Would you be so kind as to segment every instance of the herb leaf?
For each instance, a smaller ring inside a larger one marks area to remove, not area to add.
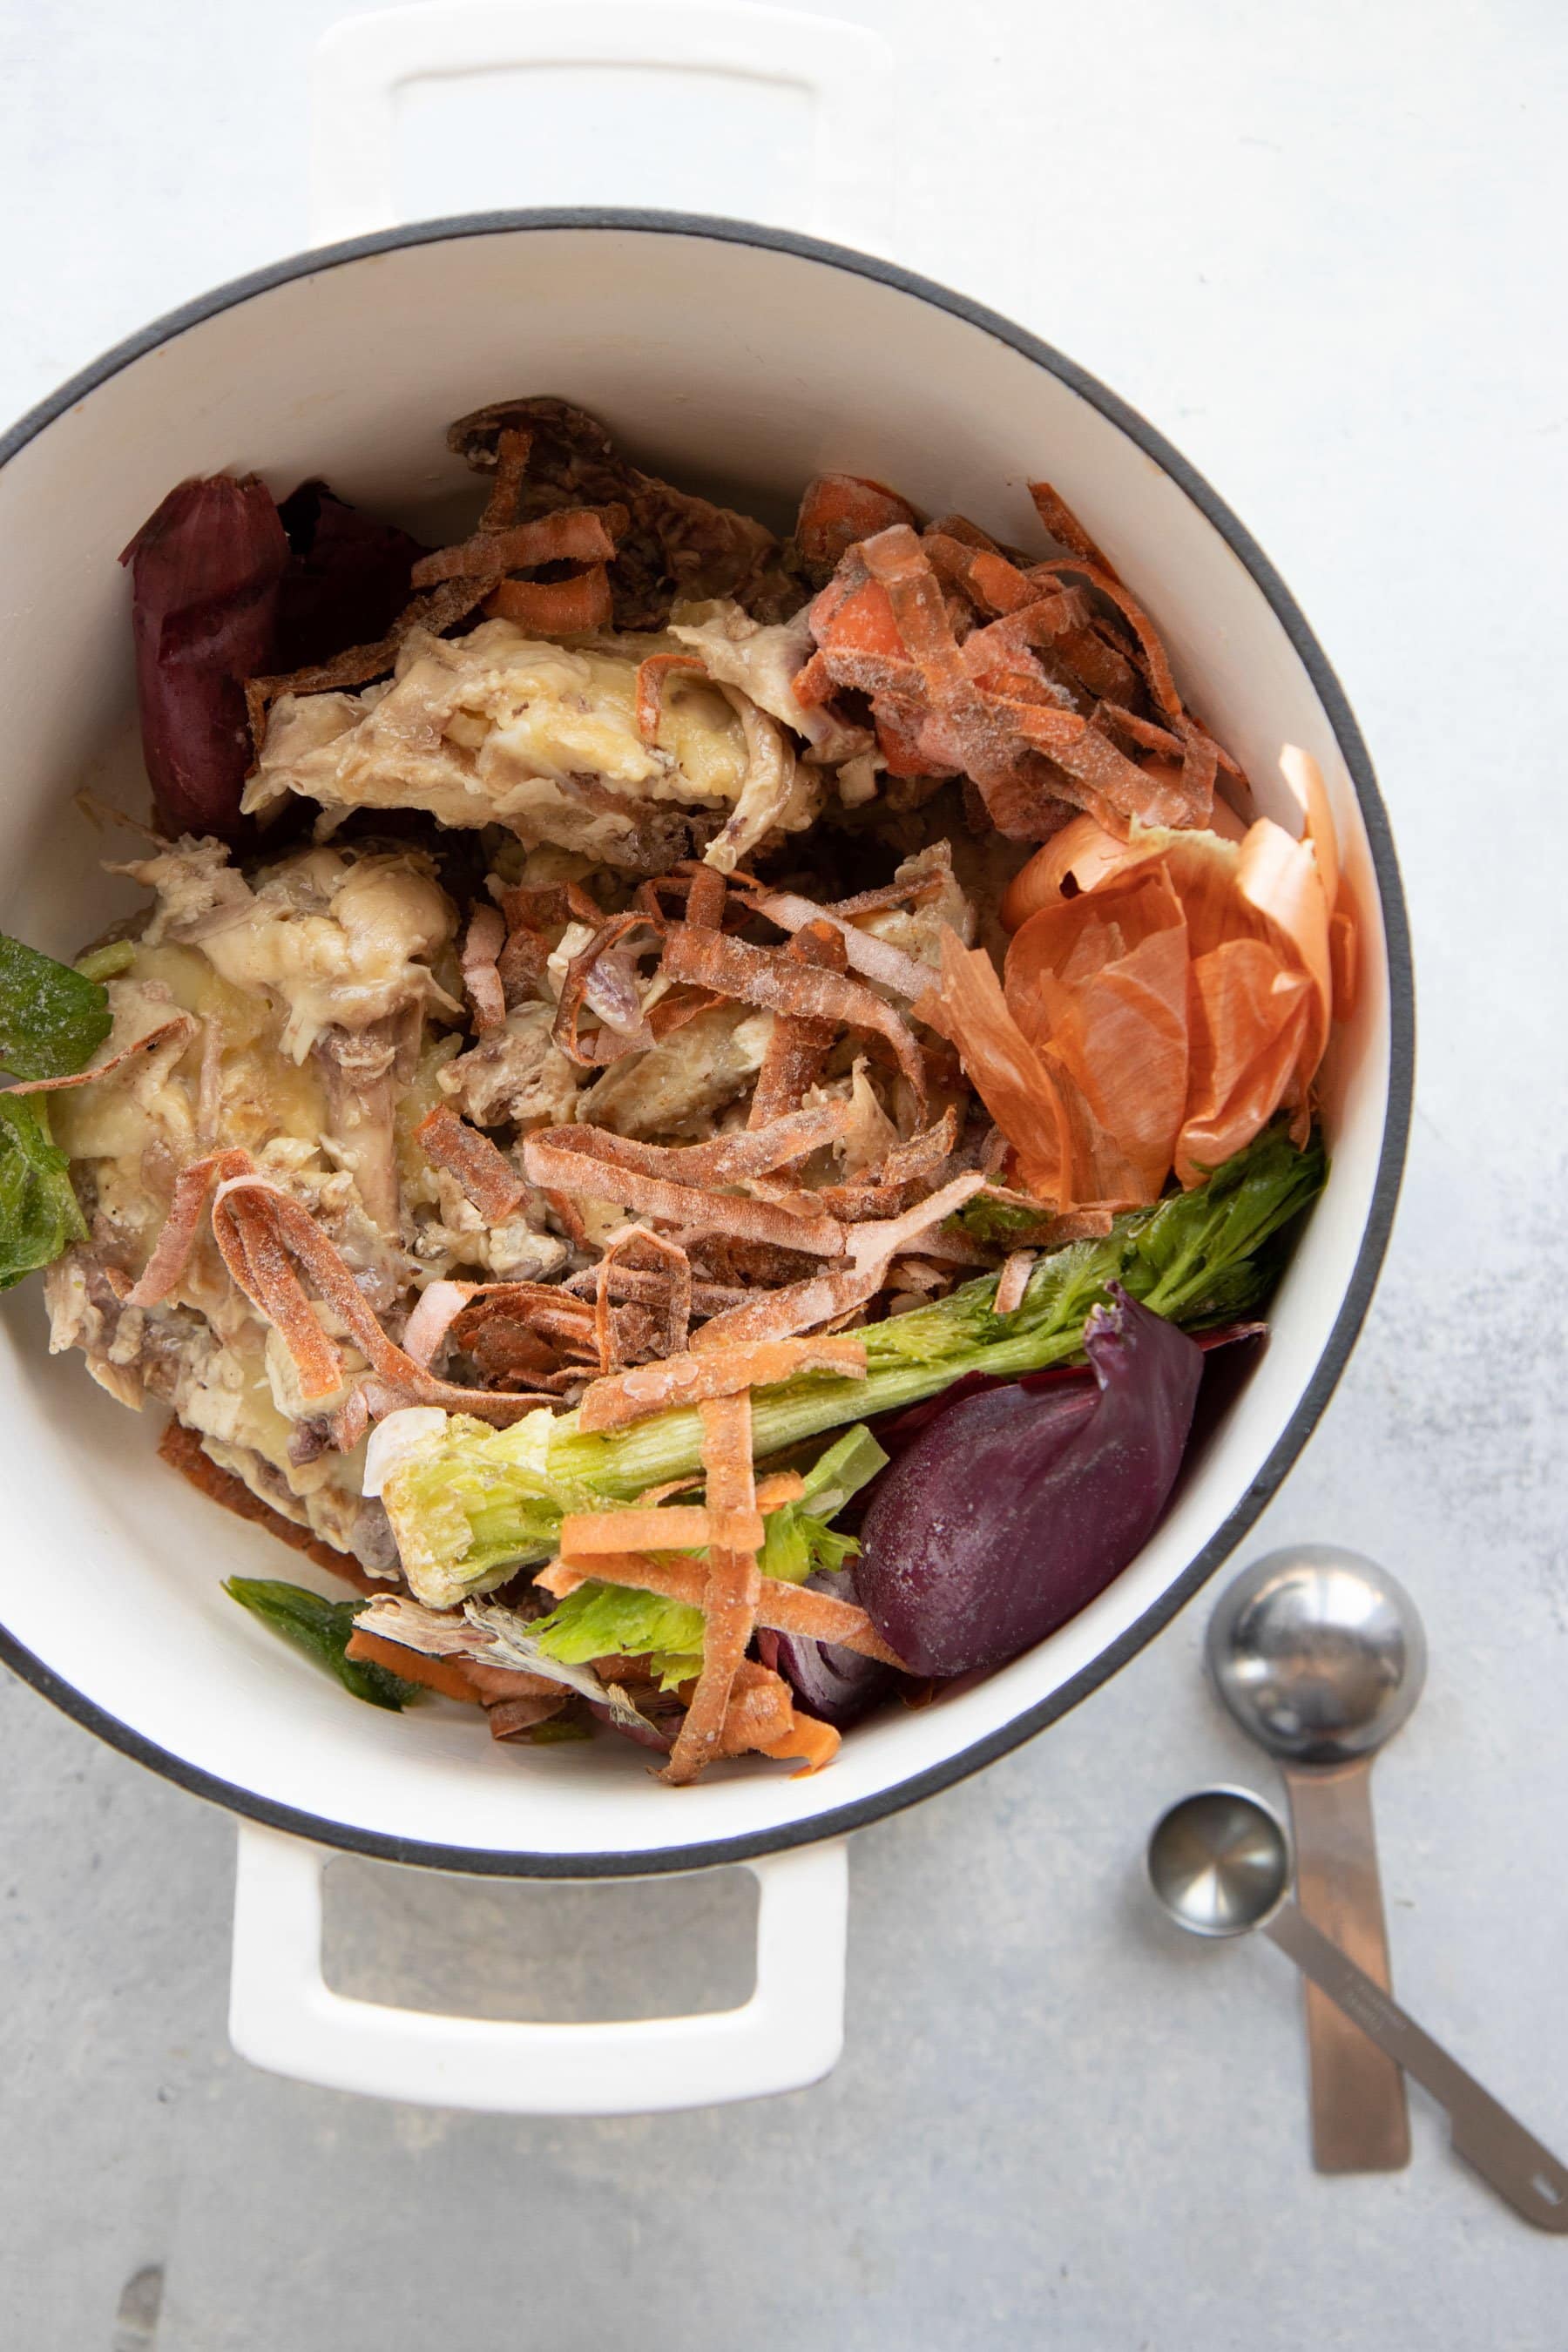
[[[331,1601],[307,1589],[282,1581],[234,1577],[225,1580],[224,1591],[270,1629],[331,1671],[353,1697],[395,1712],[419,1695],[419,1688],[374,1661],[350,1660],[345,1652],[363,1601]]]
[[[83,1068],[112,1026],[106,991],[100,982],[0,932],[0,1064],[24,1080],[63,1076]]]
[[[9,1288],[33,1270],[49,1265],[73,1242],[86,1237],[86,1227],[70,1179],[68,1156],[52,1139],[44,1101],[37,1097],[0,1095],[0,1289]]]

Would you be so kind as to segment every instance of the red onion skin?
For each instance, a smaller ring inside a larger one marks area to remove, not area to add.
[[[843,1732],[859,1720],[893,1691],[900,1680],[895,1668],[841,1646],[760,1628],[755,1639],[761,1662],[784,1676],[801,1710]],[[808,1576],[806,1585],[852,1603],[858,1597],[850,1570]]]
[[[1093,1380],[1033,1393],[1016,1384],[963,1400],[937,1417],[882,1476],[865,1516],[856,1574],[857,1595],[879,1631],[915,1672],[944,1677],[996,1665],[1038,1642],[1085,1606],[1127,1566],[1156,1525],[1181,1466],[1203,1369],[1202,1350],[1178,1328],[1115,1291],[1111,1307],[1091,1315],[1085,1339]]]
[[[411,567],[426,550],[400,528],[377,521],[338,499],[322,481],[302,483],[282,504],[279,515],[289,543],[290,558],[281,583],[270,667],[274,675],[324,662],[349,647],[383,639],[410,598]]]
[[[254,755],[243,694],[246,679],[324,662],[350,646],[380,640],[408,600],[410,569],[424,549],[405,532],[362,515],[317,481],[300,486],[279,509],[260,478],[221,476],[186,480],[171,492],[122,553],[132,581],[132,630],[144,757],[162,829],[237,840],[245,831],[239,803]]]
[[[236,837],[241,827],[239,803],[252,751],[241,681],[268,668],[274,639],[280,582],[289,558],[288,541],[270,493],[258,478],[219,477],[184,481],[170,493],[121,554],[132,581],[132,629],[144,756],[160,825],[167,832]]]

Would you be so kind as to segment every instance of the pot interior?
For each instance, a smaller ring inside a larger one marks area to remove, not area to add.
[[[133,1417],[90,1384],[78,1359],[48,1360],[38,1284],[10,1297],[0,1339],[1,1441],[11,1528],[0,1564],[0,1624],[132,1742],[335,1838],[433,1846],[544,1868],[573,1855],[679,1858],[881,1805],[1129,1650],[1221,1530],[1287,1460],[1331,1385],[1376,1262],[1358,1267],[1402,1091],[1390,1110],[1391,962],[1366,824],[1328,709],[1249,563],[1155,453],[1064,374],[904,283],[773,242],[627,224],[500,226],[387,246],[237,289],[104,373],[24,441],[0,472],[0,688],[9,718],[9,782],[0,820],[5,928],[68,954],[129,901],[97,862],[132,852],[74,812],[81,784],[139,809],[125,581],[115,556],[176,479],[221,468],[258,469],[279,495],[318,474],[347,499],[419,528],[459,507],[471,482],[443,444],[448,418],[506,394],[555,392],[597,413],[643,462],[782,520],[808,476],[833,467],[888,479],[927,509],[961,509],[1003,539],[1036,541],[1026,478],[1052,479],[1153,614],[1192,704],[1249,771],[1262,810],[1300,829],[1273,763],[1284,740],[1312,751],[1327,775],[1362,924],[1363,981],[1354,1019],[1337,1034],[1324,1077],[1333,1173],[1278,1298],[1271,1344],[1142,1555],[1100,1599],[1039,1648],[965,1694],[916,1713],[896,1707],[853,1734],[830,1773],[796,1781],[782,1767],[727,1766],[679,1795],[655,1783],[626,1743],[500,1750],[468,1711],[438,1703],[400,1718],[356,1705],[224,1598],[218,1580],[231,1571],[331,1581],[188,1490],[153,1458],[162,1413]]]

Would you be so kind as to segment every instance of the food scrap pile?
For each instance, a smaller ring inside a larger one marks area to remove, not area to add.
[[[122,1402],[172,1407],[166,1459],[366,1596],[335,1602],[292,1583],[234,1579],[233,1596],[374,1705],[399,1708],[423,1689],[484,1708],[496,1738],[534,1746],[607,1727],[656,1751],[671,1783],[746,1753],[821,1769],[862,1714],[1027,1648],[1120,1571],[1159,1518],[1188,1439],[1205,1348],[1254,1337],[1292,1225],[1324,1181],[1313,1081],[1354,985],[1354,928],[1317,772],[1289,753],[1302,837],[1252,814],[1247,780],[1184,700],[1151,619],[1050,487],[1032,485],[1034,555],[847,475],[809,484],[790,539],[633,466],[595,421],[558,399],[487,407],[447,436],[486,493],[470,534],[434,550],[309,483],[279,506],[256,477],[182,483],[126,550],[153,822],[121,871],[153,900],[68,968],[9,941],[0,958],[0,1225],[5,1280],[43,1265],[54,1334]],[[973,1447],[1000,1449],[983,1507],[971,1509]],[[1052,1547],[1052,1496],[1091,1543]]]

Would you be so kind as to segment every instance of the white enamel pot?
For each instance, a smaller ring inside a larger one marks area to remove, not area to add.
[[[279,493],[319,473],[346,498],[415,525],[465,486],[442,441],[447,419],[510,393],[559,392],[604,417],[641,458],[677,479],[727,488],[781,515],[812,473],[837,467],[889,480],[927,509],[960,509],[1005,539],[1029,538],[1026,475],[1053,479],[1157,618],[1190,700],[1255,777],[1264,809],[1297,824],[1274,764],[1282,740],[1308,747],[1326,772],[1363,926],[1362,995],[1325,1072],[1332,1175],[1278,1296],[1270,1345],[1141,1555],[1098,1601],[1037,1649],[952,1701],[868,1722],[819,1778],[732,1766],[681,1793],[657,1783],[629,1744],[497,1748],[462,1709],[434,1706],[400,1717],[357,1706],[223,1597],[223,1573],[297,1573],[268,1538],[217,1512],[154,1460],[158,1414],[135,1418],[90,1385],[77,1359],[48,1359],[37,1284],[7,1299],[0,1341],[0,1457],[9,1528],[0,1574],[0,1652],[17,1673],[121,1750],[241,1817],[231,2032],[257,2063],[321,2084],[406,2099],[518,2112],[592,2113],[699,2105],[805,2084],[832,2066],[842,2038],[847,1832],[947,1787],[1050,1725],[1145,1644],[1224,1559],[1278,1486],[1327,1402],[1365,1311],[1392,1220],[1408,1115],[1414,1012],[1395,861],[1364,748],[1326,659],[1282,583],[1239,522],[1158,432],[1035,335],[936,286],[846,248],[725,219],[594,210],[509,213],[422,223],[322,247],[231,285],[146,329],[47,401],[0,443],[0,695],[6,716],[7,781],[0,818],[4,927],[61,951],[90,936],[110,903],[71,792],[127,759],[132,686],[122,545],[177,478],[221,468],[258,468]],[[761,1882],[757,1991],[721,2015],[601,2024],[505,2023],[406,2013],[340,1998],[321,1981],[320,1872],[334,1849],[454,1873],[586,1879],[747,1864]],[[354,76],[363,117],[318,184],[379,204],[386,95],[401,59],[389,36],[377,69]],[[493,63],[496,11],[455,12]]]

